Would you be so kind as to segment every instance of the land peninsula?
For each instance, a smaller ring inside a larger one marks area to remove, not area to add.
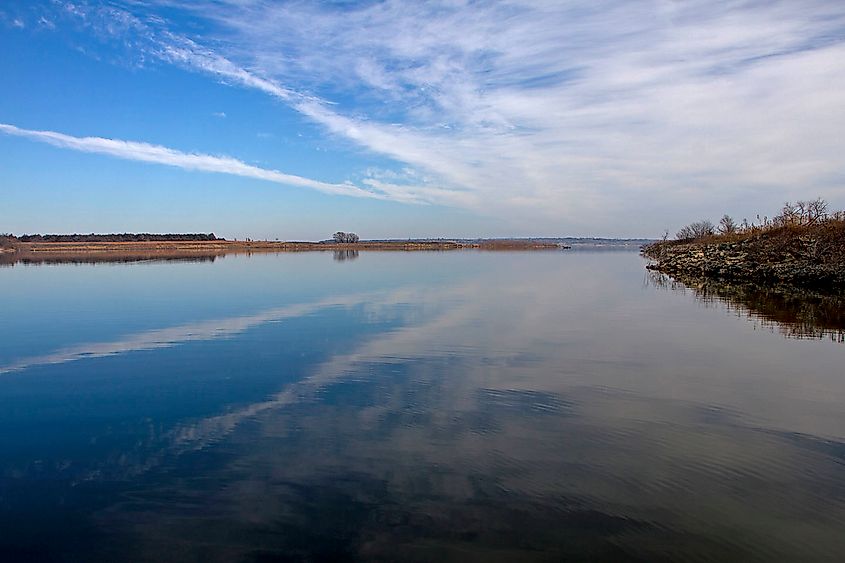
[[[651,261],[646,267],[670,276],[688,285],[716,281],[772,287],[779,286],[800,289],[839,293],[845,291],[845,212],[828,212],[827,204],[823,199],[785,204],[781,212],[772,218],[757,216],[757,221],[737,223],[726,214],[717,227],[707,220],[696,222],[681,229],[673,241],[664,236],[663,240],[644,246],[641,253]]]

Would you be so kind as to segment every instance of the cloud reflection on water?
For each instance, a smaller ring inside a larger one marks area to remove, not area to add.
[[[390,291],[367,292],[218,321],[147,332],[113,342],[46,355],[28,365],[56,365],[89,357],[107,358],[133,351],[224,338],[232,342],[231,354],[248,354],[262,325],[270,331],[265,344],[286,337],[289,323],[330,307],[341,313],[323,320],[351,333],[345,345],[297,366],[296,378],[281,380],[264,398],[243,404],[227,400],[212,414],[149,427],[149,432],[101,457],[89,459],[88,483],[126,483],[131,493],[97,512],[96,521],[133,548],[137,560],[155,560],[164,554],[211,545],[211,559],[258,560],[283,553],[292,558],[447,560],[571,559],[591,552],[593,560],[828,560],[841,551],[845,508],[842,468],[845,423],[840,402],[845,389],[835,372],[838,346],[815,348],[813,364],[772,334],[749,334],[748,324],[639,285],[639,269],[614,268],[628,257],[586,255],[570,259],[531,258],[530,268],[508,266],[434,284],[405,279]],[[269,354],[265,371],[285,371],[298,350]],[[256,375],[243,371],[244,385]]]
[[[587,290],[577,299],[549,292],[550,280],[526,282],[516,273],[493,281],[481,280],[451,288],[449,310],[370,337],[314,367],[310,375],[262,403],[185,425],[166,439],[184,454],[224,441],[227,453],[213,471],[228,487],[211,495],[221,512],[210,528],[235,526],[230,548],[242,558],[257,553],[246,538],[251,527],[287,530],[273,541],[290,553],[340,555],[348,548],[355,557],[458,560],[468,552],[483,553],[488,560],[509,560],[517,554],[504,546],[519,544],[528,551],[553,546],[547,557],[574,557],[589,545],[598,560],[686,560],[702,554],[710,560],[766,560],[795,557],[824,561],[842,545],[838,531],[845,522],[839,442],[784,429],[793,426],[787,415],[773,425],[760,425],[760,420],[777,419],[790,391],[774,378],[766,399],[775,403],[766,409],[744,396],[726,402],[719,392],[708,394],[676,377],[672,388],[665,389],[656,364],[632,359],[637,339],[589,362],[594,350],[581,347],[605,332],[610,324]],[[200,533],[192,521],[166,519],[145,524],[144,536],[158,542]],[[287,534],[305,534],[324,547],[298,552]],[[412,307],[427,307],[437,293],[418,293]],[[626,370],[640,378],[633,386],[618,377]],[[812,527],[812,543],[796,521]],[[568,325],[578,318],[581,326],[575,334]],[[593,319],[576,316],[592,307]],[[717,375],[709,380],[716,388],[724,384]],[[835,420],[824,431],[837,433]]]
[[[231,338],[263,324],[301,317],[327,308],[379,303],[383,305],[407,295],[407,290],[391,293],[386,299],[373,293],[365,292],[353,295],[333,297],[315,302],[289,305],[270,309],[251,315],[209,320],[131,334],[117,340],[87,343],[57,350],[52,353],[18,359],[8,364],[0,366],[0,375],[28,369],[37,366],[60,364],[87,359],[100,358],[132,352],[147,351],[171,347],[190,342]]]

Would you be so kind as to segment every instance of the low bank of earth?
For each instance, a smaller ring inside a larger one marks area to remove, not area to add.
[[[785,227],[755,234],[717,236],[695,241],[663,241],[644,246],[641,253],[652,261],[646,267],[675,277],[714,279],[763,285],[783,285],[827,291],[845,291],[845,223],[837,222],[813,227]]]
[[[506,240],[454,241],[442,240],[426,241],[361,241],[357,243],[257,241],[229,241],[219,240],[167,240],[120,242],[18,242],[7,251],[28,258],[50,256],[84,256],[154,254],[168,253],[175,254],[207,254],[269,252],[387,250],[409,251],[420,250],[456,250],[465,249],[488,250],[549,250],[570,248],[560,243],[525,239]]]

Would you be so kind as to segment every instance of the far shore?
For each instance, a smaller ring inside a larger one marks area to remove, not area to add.
[[[290,241],[232,241],[226,240],[204,241],[154,241],[132,242],[40,242],[18,243],[17,252],[55,252],[70,253],[144,251],[196,251],[221,250],[230,251],[314,251],[355,250],[447,250],[468,248],[493,250],[506,249],[559,249],[566,246],[555,243],[519,239],[511,240],[498,239],[473,242],[453,241],[364,241],[353,243]]]
[[[355,243],[280,241],[241,241],[219,240],[197,241],[87,242],[18,242],[11,248],[3,249],[0,261],[11,262],[37,263],[87,261],[131,261],[165,259],[172,260],[222,256],[228,254],[288,252],[398,251],[445,251],[469,249],[496,251],[519,250],[558,250],[570,247],[557,243],[522,239],[514,240],[498,240],[468,241],[362,241]]]

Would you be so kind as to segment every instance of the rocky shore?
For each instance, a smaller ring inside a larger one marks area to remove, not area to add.
[[[845,230],[839,225],[825,225],[817,229],[783,229],[742,237],[714,237],[693,241],[662,241],[643,247],[642,254],[652,261],[647,267],[677,278],[689,278],[712,279],[768,285],[778,284],[829,291],[845,291]]]

